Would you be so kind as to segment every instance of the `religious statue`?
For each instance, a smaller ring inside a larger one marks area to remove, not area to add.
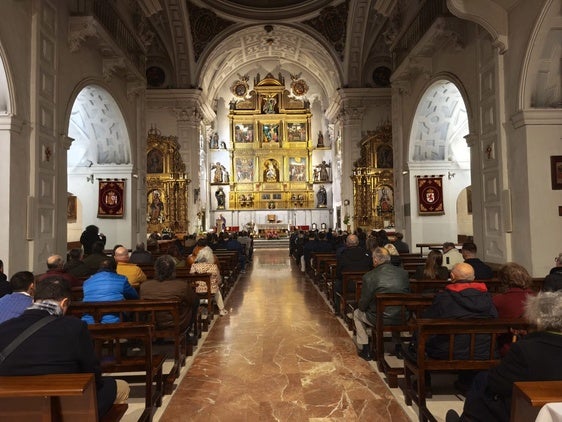
[[[225,177],[228,173],[227,174],[226,169],[221,163],[217,162],[216,163],[211,165],[211,170],[215,170],[214,171],[213,183],[222,183],[226,182]]]
[[[327,193],[325,188],[324,185],[321,185],[317,193],[317,208],[326,208],[327,206]]]
[[[219,136],[217,132],[215,132],[210,138],[210,148],[213,149],[218,149],[219,147]]]
[[[317,144],[317,148],[323,148],[324,146],[324,137],[322,131],[319,131],[318,133]]]
[[[264,181],[267,182],[278,182],[279,180],[279,172],[275,160],[268,160],[265,164],[266,169],[264,171]]]
[[[160,191],[154,190],[152,194],[152,200],[149,206],[150,210],[149,212],[150,218],[150,222],[155,223],[160,223],[164,220],[163,211],[164,205],[160,197]]]
[[[331,166],[331,163],[326,163],[326,161],[321,161],[323,162],[316,166],[318,170],[314,172],[314,180],[317,181],[323,181],[321,182],[329,181],[329,175],[328,168],[332,167]]]
[[[275,97],[271,97],[265,99],[262,106],[262,110],[264,114],[273,114],[277,113],[275,108],[277,103],[277,99]]]
[[[222,187],[219,187],[215,193],[215,197],[217,201],[217,209],[225,209],[225,199],[226,197],[225,192],[224,192]]]

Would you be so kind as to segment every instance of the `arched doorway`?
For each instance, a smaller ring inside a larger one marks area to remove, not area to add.
[[[470,151],[464,138],[469,133],[467,109],[461,93],[455,84],[448,80],[441,79],[434,82],[429,86],[421,98],[414,115],[410,137],[408,161],[410,188],[410,202],[412,206],[410,221],[412,244],[421,243],[440,243],[446,241],[457,242],[459,235],[472,236],[472,224],[458,224],[457,199],[462,191],[471,184],[470,163]],[[437,189],[441,189],[442,208],[429,212],[420,205],[423,180],[435,181]],[[459,233],[460,228],[468,233]]]
[[[90,224],[96,224],[107,237],[108,246],[120,243],[129,246],[132,242],[133,205],[131,191],[132,166],[130,142],[125,120],[117,103],[109,92],[97,85],[88,85],[79,92],[73,105],[69,121],[68,136],[74,139],[68,153],[68,191],[69,199],[67,217],[68,242],[78,240],[83,229]],[[114,196],[121,194],[123,211],[107,212],[102,203],[105,196],[113,203],[119,200]],[[107,182],[117,182],[116,189],[108,193],[103,193]],[[118,191],[122,185],[123,191]]]

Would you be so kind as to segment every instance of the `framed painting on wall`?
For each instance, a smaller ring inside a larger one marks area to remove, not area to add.
[[[307,124],[304,122],[287,122],[287,142],[304,142],[308,140],[307,131]]]
[[[262,144],[277,145],[281,142],[280,122],[274,123],[264,123],[260,124],[261,130],[261,140]]]
[[[249,183],[254,181],[254,157],[235,157],[235,165],[236,181],[239,183]]]
[[[289,181],[294,182],[307,182],[307,161],[305,157],[288,157],[288,171]]]
[[[234,134],[233,139],[235,143],[254,143],[254,128],[253,124],[237,122],[233,123],[234,130]]]

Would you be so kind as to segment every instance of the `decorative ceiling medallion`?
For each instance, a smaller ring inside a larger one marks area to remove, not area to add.
[[[300,73],[296,75],[291,74],[292,84],[291,82],[291,87],[293,95],[297,96],[301,96],[307,93],[309,89],[309,88],[306,82],[302,79],[300,79]]]
[[[236,97],[243,98],[248,94],[249,88],[248,82],[249,78],[247,75],[237,75],[240,79],[234,82],[230,89],[231,91]]]

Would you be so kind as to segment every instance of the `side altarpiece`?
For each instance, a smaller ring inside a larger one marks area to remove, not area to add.
[[[187,213],[188,201],[187,195],[189,181],[186,176],[186,170],[179,151],[180,147],[176,136],[162,136],[159,130],[153,128],[148,132],[147,145],[147,165],[146,188],[147,208],[146,212],[147,232],[151,233],[155,232],[162,233],[171,232],[176,233],[187,233],[188,225]]]
[[[354,188],[354,206],[355,212],[354,216],[355,225],[367,230],[376,229],[392,229],[395,223],[394,202],[394,182],[393,163],[392,130],[390,123],[384,123],[372,132],[368,132],[361,142],[361,156],[354,164],[352,179]]]

